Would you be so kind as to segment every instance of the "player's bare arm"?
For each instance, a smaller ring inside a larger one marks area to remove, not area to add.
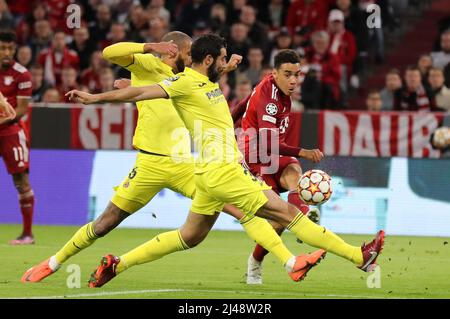
[[[167,93],[158,85],[150,85],[152,86],[134,87],[129,87],[122,89],[111,91],[106,92],[98,94],[92,94],[76,90],[69,91],[66,95],[72,101],[85,104],[108,103],[135,102],[143,100],[148,100],[160,98],[167,98]]]
[[[236,54],[232,54],[232,55],[230,58],[230,59],[224,68],[221,73],[223,74],[231,72],[237,69],[238,65],[242,62],[243,57],[240,55]]]
[[[106,47],[103,51],[103,57],[112,63],[125,67],[133,64],[134,60],[134,54],[143,53],[155,53],[163,55],[175,56],[178,52],[178,48],[176,44],[172,42],[149,43],[141,44],[143,43],[124,42],[120,42]]]
[[[0,91],[0,124],[13,119],[16,117],[16,113],[14,109]]]

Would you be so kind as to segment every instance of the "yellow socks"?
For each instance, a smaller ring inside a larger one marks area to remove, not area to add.
[[[169,231],[158,235],[149,241],[134,249],[120,257],[120,261],[116,269],[117,274],[133,266],[153,261],[161,258],[171,253],[189,249],[181,237],[179,230]]]
[[[352,246],[348,244],[335,234],[324,227],[317,225],[300,212],[286,228],[293,232],[299,239],[308,244],[320,248],[347,259],[360,266],[363,262],[362,252],[360,247]]]
[[[263,247],[279,259],[284,266],[293,256],[283,243],[279,235],[275,231],[271,225],[264,219],[256,216],[248,220],[244,220],[247,218],[245,217],[239,221],[250,238],[254,240]]]
[[[93,243],[99,238],[94,231],[93,222],[92,222],[85,225],[78,230],[74,235],[63,247],[63,248],[58,251],[55,256],[57,263],[62,264],[68,259],[76,254],[82,250],[88,247]]]

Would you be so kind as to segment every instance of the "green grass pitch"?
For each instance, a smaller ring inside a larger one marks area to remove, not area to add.
[[[448,272],[450,261],[450,238],[403,237],[387,235],[384,251],[379,260],[380,266],[380,288],[367,288],[367,275],[345,260],[330,254],[299,283],[292,282],[278,261],[272,256],[267,257],[264,266],[264,284],[260,286],[247,286],[243,281],[247,258],[254,245],[244,232],[212,231],[207,239],[199,246],[189,251],[175,253],[155,262],[131,268],[100,289],[87,288],[87,281],[91,272],[98,264],[101,256],[107,253],[122,254],[151,238],[162,230],[126,229],[117,229],[68,261],[57,273],[37,284],[24,284],[20,282],[21,276],[28,268],[55,253],[76,231],[77,227],[45,226],[36,226],[34,230],[37,242],[34,246],[11,247],[7,242],[21,231],[20,225],[0,225],[0,254],[2,263],[0,273],[0,298],[171,298],[205,298],[209,299],[234,298],[270,299],[313,298],[450,298],[450,282]],[[68,288],[66,282],[71,273],[66,272],[71,264],[79,265],[81,272],[81,288]],[[294,253],[309,252],[314,248],[296,243],[294,236],[287,233],[282,236],[286,244]],[[371,236],[343,235],[344,240],[359,246],[363,240],[370,240]]]

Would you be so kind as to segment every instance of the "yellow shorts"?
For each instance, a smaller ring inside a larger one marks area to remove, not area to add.
[[[135,212],[147,204],[161,189],[166,188],[170,189],[187,197],[193,199],[195,192],[194,165],[193,160],[187,160],[178,162],[167,156],[160,156],[141,153],[139,151],[134,167],[129,174],[120,185],[116,188],[116,192],[111,201],[119,208],[131,214]]]
[[[196,193],[191,207],[191,211],[198,214],[211,215],[217,212],[221,212],[225,203],[232,204],[243,212],[248,217],[253,216],[259,208],[263,206],[268,200],[262,190],[272,189],[263,181],[255,177],[247,170],[237,163],[232,163],[205,172],[200,174],[195,174]]]

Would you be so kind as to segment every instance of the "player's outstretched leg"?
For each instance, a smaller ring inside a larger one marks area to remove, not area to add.
[[[91,245],[99,238],[105,235],[120,224],[129,214],[110,202],[102,215],[96,220],[81,227],[73,236],[57,253],[39,264],[32,267],[25,272],[21,279],[22,282],[39,282],[56,272],[60,268],[62,264],[70,258]]]
[[[202,215],[190,212],[189,213],[186,221],[180,229],[175,230],[159,234],[147,242],[119,257],[112,255],[108,255],[101,258],[100,265],[91,275],[89,282],[89,288],[95,288],[100,287],[122,272],[134,266],[154,261],[174,252],[186,250],[194,247],[204,240],[217,219],[219,213],[212,215]]]
[[[274,219],[296,235],[297,238],[312,246],[320,248],[344,258],[352,262],[364,271],[368,271],[373,270],[376,264],[376,259],[382,250],[384,242],[384,231],[378,232],[375,238],[370,244],[359,247],[350,245],[334,233],[324,227],[317,225],[304,215],[294,206],[283,201],[277,194],[270,190],[263,191],[269,200],[262,208],[258,210],[257,215],[266,218]]]

